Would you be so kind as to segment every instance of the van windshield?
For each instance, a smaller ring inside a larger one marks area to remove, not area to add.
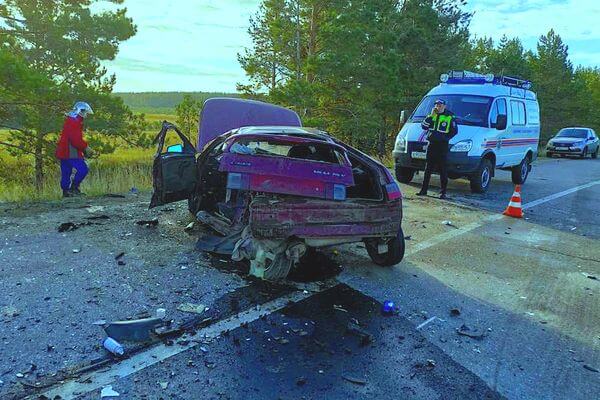
[[[433,108],[435,100],[440,99],[446,101],[446,109],[455,114],[458,124],[487,127],[488,125],[488,113],[493,99],[489,97],[468,95],[437,95],[435,96],[426,96],[421,102],[410,118],[409,122],[421,122],[426,116],[430,114]]]

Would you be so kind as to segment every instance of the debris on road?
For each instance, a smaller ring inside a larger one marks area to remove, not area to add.
[[[125,252],[121,252],[115,256],[115,260],[119,260],[121,258],[125,255]]]
[[[190,222],[184,229],[184,231],[188,232],[192,231],[195,225],[195,222]]]
[[[112,338],[111,337],[107,337],[103,342],[103,347],[111,353],[120,356],[124,355],[124,347],[118,342]]]
[[[481,339],[487,334],[484,332],[480,332],[479,333],[477,329],[472,330],[465,324],[461,325],[461,327],[456,330],[458,335],[466,336],[475,339]]]
[[[109,385],[101,389],[101,398],[114,397],[119,397],[120,395],[119,393],[112,389],[112,385]]]
[[[448,226],[458,229],[458,227],[452,223],[452,222],[448,220],[444,220],[443,222],[442,220],[442,224]]]
[[[367,384],[367,381],[364,379],[359,378],[347,375],[343,374],[345,375],[342,375],[342,378],[347,381],[358,385],[362,385],[363,386]]]
[[[599,373],[600,371],[598,369],[591,366],[587,364],[584,364],[583,367],[584,368],[587,370],[591,371],[592,372]]]
[[[206,310],[206,306],[202,304],[184,303],[183,303],[178,306],[177,305],[177,310],[188,313],[202,314]]]
[[[347,332],[348,332],[359,337],[361,346],[366,346],[374,341],[373,335],[368,332],[360,327],[358,323],[350,321],[347,326]]]
[[[297,377],[296,383],[298,386],[302,386],[306,384],[307,380],[305,377],[299,377],[298,379]]]
[[[347,312],[345,313],[349,312],[340,305],[338,305],[334,304],[333,307],[334,310],[345,312]]]
[[[74,253],[78,253],[82,250],[78,249],[73,249],[72,252]]]
[[[20,313],[18,309],[12,306],[2,306],[4,307],[0,307],[0,315],[7,318],[12,318],[20,315]]]
[[[79,228],[75,223],[71,222],[64,222],[66,223],[61,223],[57,229],[58,232],[61,233],[66,232],[73,231]]]
[[[392,315],[397,315],[399,312],[399,307],[396,306],[394,302],[390,300],[386,300],[382,305],[381,311],[383,315],[389,316]]]
[[[108,336],[117,340],[145,341],[149,339],[150,331],[164,324],[165,323],[162,318],[152,317],[154,318],[147,318],[132,320],[108,322],[104,324],[100,322],[95,324],[101,325]]]
[[[169,382],[159,382],[160,387],[164,390],[168,388]]]
[[[159,222],[158,218],[154,218],[151,220],[142,220],[136,221],[136,224],[141,226],[150,227],[155,227],[157,226]]]
[[[597,280],[599,279],[595,276],[593,275],[587,275],[586,273],[586,277],[589,279],[593,280]]]
[[[452,308],[450,311],[450,315],[453,316],[459,316],[461,313],[460,309],[456,308]]]

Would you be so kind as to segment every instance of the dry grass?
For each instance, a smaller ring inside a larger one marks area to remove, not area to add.
[[[96,159],[88,160],[90,171],[80,189],[89,195],[100,195],[108,193],[120,193],[129,191],[133,186],[141,191],[151,189],[152,181],[151,175],[153,150],[145,149],[123,149],[111,154],[103,155]],[[42,190],[37,190],[34,184],[33,160],[29,157],[14,158],[3,154],[0,158],[0,201],[9,202],[40,201],[60,198],[62,194],[59,183],[60,179],[60,172],[58,162],[47,166],[46,171],[45,183]]]

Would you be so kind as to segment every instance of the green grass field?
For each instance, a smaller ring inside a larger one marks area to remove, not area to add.
[[[88,160],[90,171],[80,189],[87,194],[93,196],[109,193],[121,193],[129,191],[134,187],[141,191],[150,190],[152,186],[152,163],[155,149],[131,148],[119,148],[112,154],[102,154],[97,158]],[[0,202],[21,202],[59,199],[62,195],[59,183],[60,177],[60,171],[58,162],[47,164],[45,170],[45,181],[42,190],[38,190],[34,184],[34,164],[31,156],[13,157],[0,147]],[[150,114],[145,116],[148,121],[160,124],[161,120],[175,121],[175,116],[171,114]],[[153,135],[157,132],[155,127],[151,127]],[[0,138],[7,133],[0,131]],[[175,138],[169,138],[169,144]]]

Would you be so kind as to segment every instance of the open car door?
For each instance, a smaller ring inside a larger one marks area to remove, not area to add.
[[[196,152],[194,147],[187,137],[174,125],[164,120],[161,130],[153,142],[158,144],[153,164],[153,194],[149,208],[181,200],[188,199],[195,188],[197,179],[196,174]],[[182,142],[169,146],[165,148],[165,140],[167,133],[171,130],[175,131]]]

